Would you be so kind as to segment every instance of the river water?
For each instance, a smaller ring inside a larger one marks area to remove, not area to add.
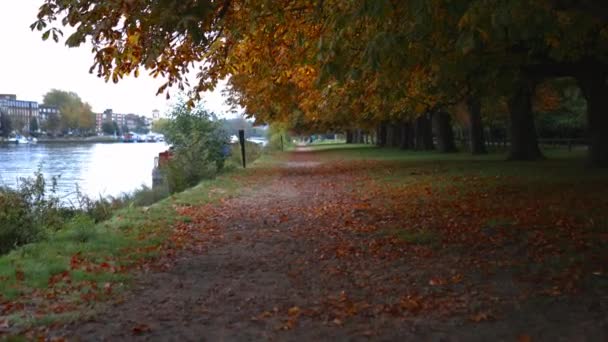
[[[65,200],[73,200],[77,186],[82,193],[94,198],[101,196],[115,196],[135,190],[143,185],[152,186],[152,170],[154,166],[154,157],[169,147],[163,142],[153,143],[44,143],[25,145],[0,144],[0,184],[14,188],[18,183],[20,177],[32,177],[36,171],[40,167],[45,177],[60,176],[58,180],[58,195]]]

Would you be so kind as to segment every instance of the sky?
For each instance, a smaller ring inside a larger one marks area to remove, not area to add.
[[[51,40],[42,41],[40,32],[30,30],[29,26],[36,20],[37,10],[44,0],[0,0],[0,94],[16,94],[18,99],[42,102],[43,95],[51,89],[58,89],[76,92],[82,99],[90,104],[96,113],[112,108],[115,113],[133,113],[150,116],[153,110],[158,109],[164,114],[172,102],[166,100],[164,95],[155,96],[156,91],[163,83],[162,79],[155,79],[142,72],[138,78],[131,77],[125,78],[117,84],[107,82],[88,72],[94,60],[89,45],[76,48],[68,48],[61,40],[58,44]],[[204,107],[222,117],[233,117],[221,94],[223,86],[219,85],[214,92],[203,94]]]

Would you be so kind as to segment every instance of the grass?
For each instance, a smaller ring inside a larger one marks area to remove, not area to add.
[[[468,255],[476,255],[469,246],[493,244],[493,253],[518,260],[512,264],[525,265],[533,269],[520,272],[524,277],[532,273],[545,279],[547,288],[551,284],[567,290],[569,282],[578,279],[587,280],[590,288],[607,289],[605,241],[608,224],[608,172],[604,169],[589,168],[586,163],[586,150],[547,149],[543,151],[547,159],[532,162],[506,161],[505,153],[493,153],[481,156],[473,156],[467,153],[442,154],[435,152],[417,152],[363,145],[343,145],[309,146],[319,158],[327,162],[340,161],[354,170],[365,173],[364,184],[357,184],[362,197],[371,197],[375,204],[396,213],[399,223],[412,228],[404,229],[381,227],[386,232],[410,244],[423,245],[454,251]],[[524,252],[509,254],[519,249]]]
[[[521,161],[506,161],[506,153],[492,153],[485,155],[474,156],[466,152],[444,154],[433,151],[411,151],[389,148],[379,148],[373,145],[339,144],[337,145],[311,145],[310,147],[320,158],[330,161],[340,160],[347,161],[378,161],[383,162],[377,168],[371,167],[374,178],[389,182],[406,183],[412,180],[411,176],[420,179],[437,179],[436,175],[447,176],[480,177],[497,177],[498,183],[505,183],[500,177],[512,177],[525,178],[531,183],[542,183],[563,181],[572,182],[585,182],[596,179],[601,180],[606,178],[605,170],[588,168],[585,161],[586,151],[580,150],[569,151],[561,149],[550,149],[543,151],[547,159],[533,162]]]

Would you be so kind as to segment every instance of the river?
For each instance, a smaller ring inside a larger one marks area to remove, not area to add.
[[[16,187],[19,177],[32,177],[36,171],[40,167],[45,177],[59,176],[57,189],[58,195],[66,200],[73,200],[77,186],[82,193],[94,198],[101,196],[115,196],[135,190],[143,185],[151,186],[152,180],[151,174],[153,169],[155,156],[168,148],[166,143],[44,143],[24,145],[0,144],[0,184],[11,187]]]

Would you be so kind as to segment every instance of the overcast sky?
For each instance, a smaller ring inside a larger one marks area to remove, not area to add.
[[[38,8],[44,0],[0,0],[0,93],[16,94],[18,99],[42,102],[43,95],[52,88],[77,92],[84,101],[91,104],[94,112],[101,112],[111,107],[116,113],[134,113],[149,116],[154,108],[165,112],[170,103],[166,101],[164,95],[155,96],[157,88],[163,83],[162,79],[154,79],[142,72],[139,78],[128,77],[116,84],[108,83],[88,72],[94,58],[89,47],[69,48],[62,43],[54,43],[51,38],[47,42],[42,41],[40,32],[30,30],[29,25],[35,21]],[[218,87],[213,93],[206,93],[204,97],[205,107],[223,117],[231,116]]]

